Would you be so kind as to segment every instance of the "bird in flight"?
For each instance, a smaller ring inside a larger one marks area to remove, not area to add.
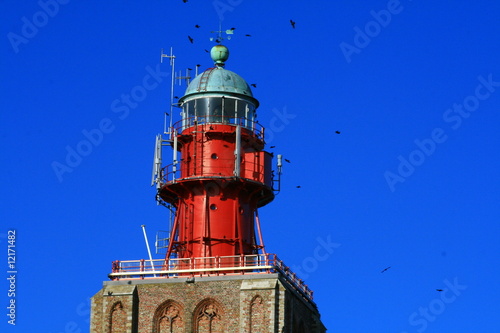
[[[390,266],[386,268],[381,271],[381,273],[383,273],[392,267]]]
[[[210,52],[206,49],[205,48],[205,52],[209,53]]]
[[[187,3],[189,1],[187,0],[183,0],[183,3]]]
[[[301,186],[299,185],[297,186],[295,187],[297,188],[301,188]]]
[[[192,42],[193,44],[194,39],[190,36],[188,34],[188,38],[191,44]]]
[[[195,27],[196,28],[200,28],[200,25],[196,24]]]
[[[291,163],[291,161],[287,159],[283,159],[286,161],[284,162]]]
[[[444,290],[442,289],[436,289],[436,291],[441,292]]]
[[[336,134],[340,134],[341,132],[337,130],[338,131],[335,131]]]
[[[257,85],[253,83],[252,85],[251,83],[251,86],[256,88],[257,86]]]
[[[275,146],[270,146],[271,149],[277,147]]]
[[[296,22],[291,19],[290,18],[290,22],[293,29],[294,28],[295,30],[295,26]]]
[[[247,37],[251,37],[251,35],[249,34],[244,35]]]

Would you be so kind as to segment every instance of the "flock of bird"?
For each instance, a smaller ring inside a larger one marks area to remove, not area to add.
[[[296,22],[291,19],[290,18],[290,23],[293,29],[295,29]],[[194,44],[194,39],[190,36],[188,34],[188,38],[190,42],[190,43]],[[385,268],[380,272],[383,273],[387,271],[392,267],[390,266]],[[257,87],[257,86],[254,82],[250,85],[255,88]],[[290,163],[292,162],[288,159],[284,159],[285,162]],[[195,28],[201,28],[201,26],[197,24],[196,23]],[[335,134],[341,134],[341,132],[337,130],[336,132],[335,130]],[[436,291],[441,292],[444,290],[442,289],[436,289]],[[245,37],[251,37],[251,35],[249,34],[245,34]],[[218,43],[222,42],[218,39],[214,40]],[[185,3],[189,2],[187,1],[189,0],[181,0]],[[301,188],[301,186],[297,184],[296,188]],[[229,29],[233,31],[237,28],[232,27],[234,28]],[[271,149],[276,147],[274,146],[270,146]],[[205,49],[205,52],[209,53],[209,51]]]
[[[295,29],[296,22],[291,19],[290,18],[290,23],[293,29]],[[193,44],[194,42],[194,38],[193,38],[189,35],[187,36],[190,43]],[[194,27],[198,29],[202,27],[198,24],[194,24],[196,25]],[[243,36],[247,37],[251,37],[253,35],[249,34],[246,34]],[[219,43],[222,41],[219,39],[215,39],[216,42]],[[233,28],[228,29],[234,31],[236,28],[233,27]],[[188,0],[183,0],[184,3],[188,2],[186,1]],[[204,51],[208,52],[207,50]]]
[[[289,21],[292,28],[295,29],[296,27],[296,23],[294,20],[290,19]],[[188,34],[188,39],[191,44],[194,44],[194,38],[189,35]],[[198,23],[193,26],[198,29],[202,27]],[[253,83],[249,85],[253,86],[251,87],[257,88],[257,84]],[[284,159],[285,162],[290,163],[292,162],[288,159]],[[233,27],[229,29],[229,30],[233,31],[237,29]],[[220,41],[222,40],[216,39],[214,40],[218,43],[222,42]],[[249,34],[245,34],[245,37],[251,37],[251,35]],[[337,130],[336,132],[335,130],[335,134],[340,134],[341,132]],[[188,0],[183,0],[184,4],[188,2]],[[297,184],[296,188],[301,188],[301,186]],[[204,51],[208,53],[210,53],[209,52],[206,48]],[[271,146],[270,149],[275,148],[275,146]]]

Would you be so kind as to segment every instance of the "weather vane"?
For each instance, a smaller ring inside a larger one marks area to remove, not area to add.
[[[221,28],[221,24],[219,24],[219,31],[212,31],[209,33],[216,33],[217,35],[217,37],[212,37],[211,36],[210,41],[214,41],[219,44],[225,39],[229,40],[231,39],[231,37],[230,35],[234,34],[235,27],[224,31]],[[225,38],[223,36],[224,33],[229,36]]]

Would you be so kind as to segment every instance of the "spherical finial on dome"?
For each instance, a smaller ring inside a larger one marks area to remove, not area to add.
[[[229,52],[228,48],[223,45],[214,45],[216,46],[212,47],[211,52],[210,52],[212,60],[214,61],[216,66],[220,66],[223,67],[225,63],[229,56]]]

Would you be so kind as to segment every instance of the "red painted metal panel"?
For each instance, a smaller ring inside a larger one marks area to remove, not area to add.
[[[244,158],[243,173],[243,177],[254,181],[263,183],[268,186],[272,188],[272,154],[264,151],[257,152],[251,152],[245,153]]]

